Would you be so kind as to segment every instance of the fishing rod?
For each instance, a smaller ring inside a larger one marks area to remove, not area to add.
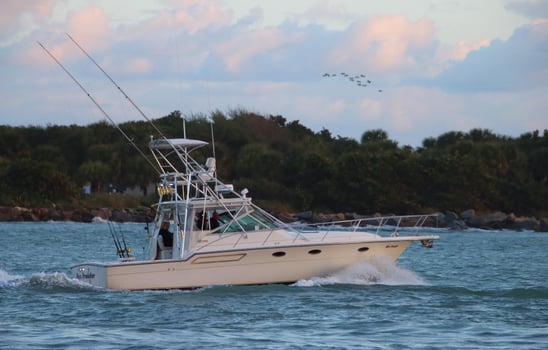
[[[135,143],[133,139],[129,137],[109,115],[85,88],[55,56],[46,48],[41,44],[43,43],[37,42],[42,48],[64,71],[80,88],[90,99],[95,105],[103,114],[117,129],[136,150],[138,151],[140,155],[144,157],[147,162],[154,168],[159,175],[161,172],[156,166],[143,152]]]
[[[66,33],[70,40],[83,52],[95,65],[112,83],[120,92],[132,105],[141,115],[145,120],[149,122],[152,126],[159,134],[163,139],[168,139],[164,135],[156,126],[134,102],[124,91],[113,79],[95,60],[72,36],[70,34]]]
[[[126,244],[125,238],[123,232],[120,225],[119,227],[118,225],[120,234],[121,235],[124,248],[123,252],[122,250],[122,256],[125,251],[125,253],[127,258],[131,257],[130,256],[129,253],[131,252],[131,248],[128,248]]]
[[[110,220],[108,220],[107,223],[117,251],[117,255],[121,258],[123,258],[122,249],[121,250],[121,245],[117,236],[115,233],[114,229]]]

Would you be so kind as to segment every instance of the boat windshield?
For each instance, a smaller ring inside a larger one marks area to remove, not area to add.
[[[274,222],[264,215],[256,211],[251,211],[241,216],[234,219],[225,227],[220,230],[222,233],[255,231],[259,230],[272,229],[276,228],[277,226]]]

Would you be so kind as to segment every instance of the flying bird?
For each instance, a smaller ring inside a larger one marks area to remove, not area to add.
[[[358,74],[354,75],[344,72],[340,72],[339,75],[346,78],[351,82],[355,84],[360,87],[367,87],[367,86],[372,84],[373,82],[369,79],[365,80],[366,76],[365,74]],[[337,77],[337,73],[325,73],[324,72],[323,77]],[[382,89],[377,89],[379,93],[383,91]]]

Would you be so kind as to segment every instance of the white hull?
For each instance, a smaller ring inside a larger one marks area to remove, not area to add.
[[[326,276],[358,262],[371,260],[381,256],[396,260],[416,237],[407,237],[402,239],[391,239],[375,242],[364,242],[316,245],[305,245],[205,253],[198,253],[185,260],[180,259],[100,264],[93,263],[78,265],[72,268],[73,274],[83,281],[102,288],[134,290],[171,289],[184,289],[215,285],[241,285],[279,283],[290,283],[304,279]],[[286,253],[282,256],[274,256],[280,253]]]

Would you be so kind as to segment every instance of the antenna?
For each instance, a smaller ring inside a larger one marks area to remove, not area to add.
[[[214,123],[210,122],[210,127],[212,143],[212,153],[214,158],[216,158],[215,149],[214,133],[213,128],[213,124]]]
[[[145,159],[160,175],[161,173],[156,166],[143,152],[135,143],[132,138],[130,138],[108,114],[101,106],[84,87],[64,66],[56,57],[39,42],[37,42],[42,48],[65,72],[80,88],[90,99],[103,114],[117,129],[126,139]]]
[[[181,112],[181,116],[183,119],[183,136],[186,140],[186,119],[182,114]]]

